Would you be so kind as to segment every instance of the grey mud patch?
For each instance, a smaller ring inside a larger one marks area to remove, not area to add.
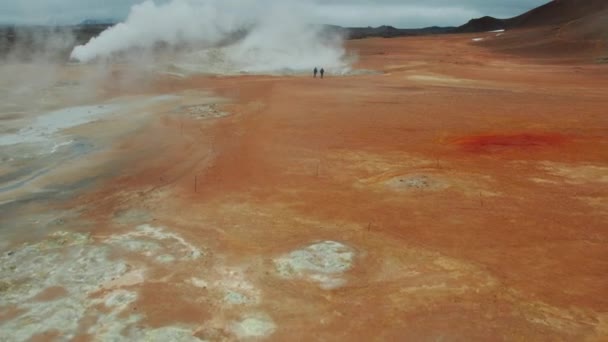
[[[202,257],[202,252],[178,235],[161,228],[144,225],[132,232],[115,236],[96,242],[86,233],[55,232],[40,242],[25,245],[0,254],[0,310],[15,312],[14,316],[4,317],[0,324],[0,341],[27,341],[34,336],[52,332],[62,340],[70,340],[84,333],[92,335],[96,340],[109,341],[128,341],[135,340],[158,341],[199,341],[187,327],[165,327],[152,330],[141,325],[142,315],[132,313],[129,307],[139,298],[135,286],[145,282],[146,267],[134,268],[123,260],[111,258],[112,251],[128,249],[143,254],[149,253],[152,260],[169,254],[174,260],[189,261]],[[60,288],[61,295],[41,298],[48,290]],[[145,240],[143,244],[138,239]]]
[[[89,314],[99,318],[103,315],[95,309],[88,297],[99,289],[101,285],[123,274],[129,269],[123,261],[113,261],[108,258],[109,247],[93,245],[88,235],[60,232],[51,235],[48,239],[36,244],[28,245],[0,256],[0,276],[7,284],[0,297],[0,307],[15,307],[24,312],[13,319],[4,321],[0,326],[0,340],[22,341],[30,339],[32,336],[50,331],[57,331],[63,338],[70,339],[75,337],[78,330],[80,319]],[[33,299],[46,289],[52,287],[62,287],[67,292],[66,296],[47,302],[38,302]]]
[[[303,279],[317,283],[323,289],[331,289],[338,288],[344,285],[346,281],[343,277],[344,273],[352,268],[354,260],[355,253],[353,249],[341,243],[333,241],[326,241],[314,244],[282,256],[274,260],[276,270],[282,278],[291,279],[289,278]]]
[[[224,302],[235,305],[240,305],[249,303],[251,300],[249,297],[244,294],[238,292],[232,291],[227,291],[224,297]]]
[[[156,227],[146,224],[137,227],[134,231],[120,235],[114,235],[105,240],[112,244],[119,246],[125,250],[153,258],[160,263],[170,263],[176,260],[184,261],[195,260],[201,257],[203,253],[200,249],[189,243],[182,237],[161,227]]]
[[[267,314],[258,314],[247,316],[241,320],[232,324],[229,330],[240,339],[261,338],[269,336],[276,331],[276,326],[272,319]]]
[[[0,227],[1,240],[9,245],[11,240],[16,240],[15,237],[26,238],[34,236],[45,236],[52,232],[64,229],[69,225],[77,225],[81,227],[86,227],[89,223],[79,218],[79,213],[74,209],[63,211],[58,210],[51,212],[44,210],[19,210],[23,208],[14,208],[7,204],[5,208],[0,203],[0,216],[4,216],[0,220]]]
[[[478,196],[480,192],[491,194],[485,188],[492,180],[482,175],[448,172],[439,168],[437,161],[425,159],[405,153],[397,153],[377,154],[364,151],[342,151],[338,150],[329,155],[321,168],[323,176],[332,178],[345,183],[349,183],[358,188],[372,189],[376,191],[392,191],[400,193],[415,192],[436,192],[451,189],[470,195]]]
[[[204,279],[200,277],[193,277],[188,281],[192,286],[207,290],[213,297],[217,298],[223,305],[228,307],[239,306],[250,306],[259,304],[261,301],[261,291],[249,280],[245,269],[238,267],[229,267],[222,265],[217,265],[212,269],[207,271],[205,275],[209,278]]]
[[[261,292],[248,277],[247,267],[231,267],[221,264],[217,264],[205,273],[206,280],[200,277],[193,277],[187,282],[200,290],[200,297],[194,300],[204,303],[211,303],[215,309],[213,318],[203,323],[197,330],[197,335],[211,341],[258,340],[266,338],[275,332],[276,326],[273,320],[267,313],[260,311],[258,306],[261,302]],[[235,315],[239,318],[235,320]]]
[[[204,254],[202,250],[186,241],[183,237],[167,228],[144,224],[128,231],[94,239],[86,233],[60,232],[51,234],[39,242],[22,245],[0,255],[0,311],[9,311],[13,316],[4,316],[0,322],[0,341],[27,341],[33,337],[51,334],[61,340],[70,340],[86,334],[99,341],[198,341],[201,333],[213,337],[215,331],[219,331],[221,339],[238,340],[262,339],[274,333],[277,328],[272,318],[257,308],[261,301],[262,292],[251,279],[250,269],[246,266],[229,266],[220,262],[198,271],[186,282],[200,290],[200,299],[207,304],[210,299],[219,310],[211,322],[201,322],[202,326],[176,325],[152,328],[144,325],[145,314],[132,310],[138,298],[140,286],[148,281],[159,264],[171,260],[170,265],[199,263]],[[128,263],[127,259],[117,258],[115,252],[125,253],[129,259],[131,254],[138,260],[135,264]],[[330,261],[326,266],[340,271],[341,266]]]
[[[385,184],[391,188],[398,190],[416,190],[414,189],[423,190],[435,189],[441,187],[441,183],[435,179],[427,175],[404,175],[406,176],[401,176],[390,179]]]
[[[143,222],[147,222],[152,221],[153,217],[147,210],[141,209],[130,209],[126,210],[120,210],[114,213],[114,217],[113,219],[115,223],[126,225],[131,225]]]
[[[199,104],[197,105],[184,106],[179,109],[179,111],[197,120],[214,119],[225,117],[231,114],[220,110],[219,109],[217,104]]]
[[[214,265],[203,273],[197,274],[185,282],[197,289],[195,293],[199,293],[199,297],[192,299],[203,303],[211,303],[215,309],[213,318],[203,323],[197,331],[197,336],[213,341],[256,340],[263,339],[273,334],[276,329],[274,321],[267,313],[260,310],[259,305],[262,301],[262,291],[256,285],[251,277],[255,277],[256,271],[251,269],[249,264],[229,266],[218,260]]]
[[[169,341],[184,342],[198,342],[203,341],[192,335],[192,330],[187,328],[173,327],[162,327],[164,328],[143,330],[139,329],[135,331],[132,335],[134,339],[139,341],[154,342],[165,342]]]
[[[378,190],[383,191],[388,190],[397,193],[405,194],[410,193],[436,193],[448,190],[459,192],[468,197],[475,196],[492,197],[499,196],[499,193],[492,191],[492,179],[484,175],[450,173],[446,174],[431,170],[427,171],[422,171],[418,170],[417,172],[398,174],[396,173],[382,174],[359,180],[355,186],[373,187]]]

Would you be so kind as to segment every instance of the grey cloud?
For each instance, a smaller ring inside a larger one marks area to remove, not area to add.
[[[318,0],[320,16],[329,22],[344,25],[366,25],[375,26],[385,24],[409,28],[437,25],[445,26],[462,24],[472,18],[488,15],[502,18],[511,17],[548,2],[548,0],[467,0],[463,1],[445,0],[340,0],[330,0],[326,1]]]
[[[386,24],[402,27],[418,27],[436,25],[459,25],[474,17],[489,15],[499,17],[508,17],[516,15],[549,1],[547,0],[465,0],[460,1],[448,0],[299,0],[315,4],[314,10],[319,22],[350,26],[374,26]],[[17,1],[0,0],[0,23],[39,23],[43,24],[56,23],[76,23],[84,19],[95,18],[112,18],[123,19],[128,13],[131,6],[143,0],[21,0]],[[156,2],[166,2],[169,0],[156,0]]]

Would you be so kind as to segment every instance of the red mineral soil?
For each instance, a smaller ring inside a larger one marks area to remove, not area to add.
[[[375,70],[380,73],[345,77],[278,77],[264,76],[160,78],[140,92],[163,94],[196,90],[209,91],[230,101],[218,108],[231,115],[202,121],[161,110],[144,129],[117,144],[113,154],[121,161],[116,176],[68,204],[84,206],[91,222],[97,222],[96,237],[113,234],[116,212],[139,208],[152,214],[154,225],[168,228],[205,252],[199,263],[175,263],[148,274],[171,274],[139,284],[139,298],[132,308],[145,315],[141,324],[159,327],[184,323],[197,326],[195,337],[212,340],[233,339],[230,324],[251,312],[270,317],[276,327],[259,334],[260,338],[279,341],[456,340],[579,340],[600,341],[608,337],[608,68],[581,57],[567,62],[507,54],[471,41],[476,34],[350,41],[347,47],[361,56],[357,68]],[[275,266],[277,258],[322,241],[337,241],[354,251],[352,266],[339,275],[340,282],[326,287],[319,278],[281,277]],[[217,301],[204,284],[230,280],[246,282],[259,301],[245,309]],[[195,278],[205,279],[196,286],[187,285]]]

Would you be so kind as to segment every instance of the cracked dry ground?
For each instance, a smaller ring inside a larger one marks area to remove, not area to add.
[[[302,77],[253,77],[158,79],[151,86],[134,92],[175,94],[194,89],[211,91],[227,100],[216,106],[192,107],[182,114],[158,112],[143,129],[113,146],[112,153],[121,162],[116,172],[95,187],[53,208],[76,210],[80,215],[42,239],[15,246],[1,256],[0,340],[149,340],[153,341],[294,340],[463,340],[608,340],[608,115],[608,71],[593,65],[555,65],[500,55],[471,45],[468,36],[353,41],[350,47],[361,53],[360,67],[381,70],[384,74],[315,80]]]

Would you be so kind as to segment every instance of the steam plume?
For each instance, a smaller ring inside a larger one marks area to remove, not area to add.
[[[85,45],[76,47],[71,54],[72,59],[83,62],[110,58],[116,54],[137,50],[153,51],[158,45],[196,50],[180,57],[191,66],[197,66],[205,71],[266,73],[287,70],[298,71],[311,69],[316,66],[343,71],[349,67],[345,59],[342,38],[326,32],[322,26],[315,24],[314,11],[311,3],[304,4],[289,0],[172,0],[167,3],[157,4],[152,1],[147,1],[133,7],[126,21],[108,29]]]

